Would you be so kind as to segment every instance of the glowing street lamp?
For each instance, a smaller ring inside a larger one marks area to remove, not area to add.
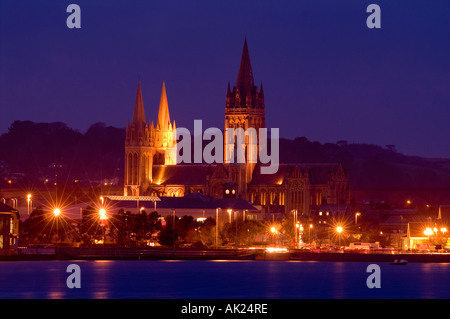
[[[428,240],[430,243],[430,236],[433,235],[433,230],[431,228],[427,227],[424,232],[425,235],[428,236]]]
[[[341,246],[341,234],[343,231],[343,227],[341,226],[337,226],[336,229],[337,234],[338,232],[339,246]]]
[[[294,236],[294,242],[295,248],[298,248],[298,232],[297,228],[300,226],[298,226],[297,217],[297,210],[292,210],[293,214]]]
[[[59,240],[58,227],[58,223],[59,223],[58,219],[61,214],[61,210],[60,208],[56,208],[53,210],[53,214],[55,218],[56,222],[56,247],[58,244]]]
[[[276,227],[273,226],[270,228],[271,234],[272,232],[273,240],[276,247],[276,242],[275,238],[277,237],[275,237],[277,233],[277,231]]]
[[[309,243],[311,246],[311,229],[313,228],[313,224],[310,224],[309,227]]]
[[[106,210],[102,208],[102,209],[99,210],[99,216],[100,220],[104,220],[108,219],[106,212]]]
[[[30,216],[30,206],[32,205],[31,199],[32,195],[31,194],[27,194],[27,202],[28,212],[28,216]],[[30,204],[31,202],[31,205]]]
[[[427,236],[431,236],[433,234],[433,230],[432,229],[428,227],[428,228],[425,229],[424,234]]]
[[[61,214],[61,210],[59,208],[55,208],[53,212],[54,216],[57,217]]]
[[[105,244],[105,225],[104,221],[108,219],[108,217],[105,209],[103,208],[102,207],[99,211],[99,217],[102,229],[103,240],[103,244]]]
[[[356,212],[355,215],[355,225],[357,225],[357,222],[358,216],[361,216],[361,213],[360,212]]]

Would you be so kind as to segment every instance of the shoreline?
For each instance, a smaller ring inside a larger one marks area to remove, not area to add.
[[[450,263],[450,254],[446,253],[366,253],[344,252],[314,252],[298,250],[290,250],[287,252],[280,252],[270,253],[263,249],[254,250],[232,249],[206,249],[202,250],[190,249],[160,249],[108,248],[77,248],[61,247],[52,253],[44,252],[0,256],[0,261],[42,261],[65,260],[231,260],[280,261],[321,261],[344,262],[387,262],[391,263],[395,260],[405,260],[409,262],[432,263]]]

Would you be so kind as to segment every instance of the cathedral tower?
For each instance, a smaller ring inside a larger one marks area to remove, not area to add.
[[[265,128],[265,109],[263,88],[262,83],[259,89],[254,83],[254,81],[249,52],[246,38],[245,40],[236,84],[231,91],[229,83],[227,90],[225,112],[225,127],[224,150],[225,163],[229,164],[232,181],[238,184],[238,192],[241,196],[246,197],[247,184],[250,183],[255,165],[252,161],[256,161],[255,154],[252,149],[259,153],[258,133],[260,128]],[[253,128],[256,134],[254,136],[250,135],[245,135],[245,143],[242,150],[245,155],[246,163],[242,164],[237,163],[236,156],[237,152],[236,145],[237,137],[232,138],[228,139],[226,128],[242,128],[245,132]]]
[[[139,80],[136,96],[132,122],[127,124],[125,146],[125,165],[124,188],[124,196],[139,196],[142,191],[142,184],[151,179],[152,153],[151,131],[146,121],[141,86],[141,84]]]
[[[171,165],[176,164],[175,152],[173,151],[177,141],[173,139],[176,128],[175,123],[171,124],[170,120],[165,83],[163,83],[156,128],[153,123],[150,125],[146,122],[144,106],[140,81],[139,80],[136,96],[132,122],[127,123],[125,145],[125,161],[124,196],[140,196],[145,194],[149,185],[153,183],[153,165]]]

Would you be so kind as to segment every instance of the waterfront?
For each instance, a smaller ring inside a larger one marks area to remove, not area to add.
[[[226,298],[239,299],[275,299],[340,298],[419,299],[450,298],[450,290],[448,286],[450,279],[450,263],[410,263],[405,266],[395,266],[388,263],[377,263],[381,269],[381,288],[369,289],[366,285],[367,278],[370,274],[365,271],[370,263],[362,262],[269,261],[207,261],[203,260],[179,261],[149,261],[121,260],[95,261],[77,260],[75,261],[22,261],[0,262],[0,298],[27,299],[79,298],[144,299],[180,299],[191,298],[222,299]],[[66,287],[67,266],[74,263],[81,267],[81,289],[70,289]]]

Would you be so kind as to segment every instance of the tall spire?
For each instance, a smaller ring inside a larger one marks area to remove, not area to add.
[[[247,44],[247,40],[245,37],[245,40],[241,59],[239,71],[236,85],[242,93],[248,89],[249,89],[253,88],[254,84],[254,80],[252,70],[250,59],[249,52]]]
[[[157,127],[159,126],[159,128],[163,130],[168,129],[168,128],[170,121],[170,117],[169,112],[168,103],[165,85],[165,84],[164,80],[163,83],[160,101],[159,110],[158,114]]]
[[[135,104],[133,114],[133,118],[132,123],[137,124],[143,124],[145,127],[146,123],[145,114],[143,100],[140,81],[139,79],[137,90]]]

